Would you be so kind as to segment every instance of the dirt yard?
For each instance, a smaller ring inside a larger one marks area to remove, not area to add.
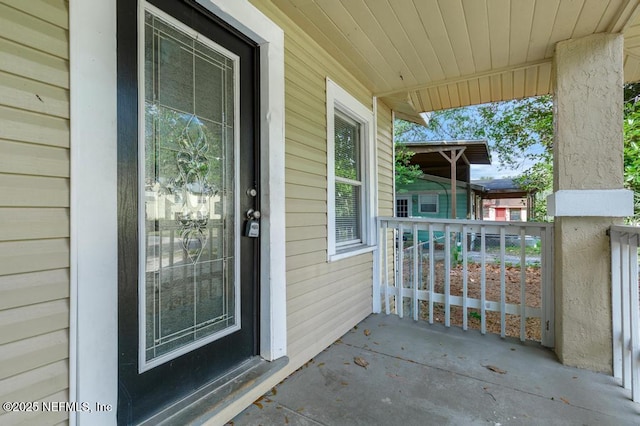
[[[541,286],[540,267],[526,266],[526,305],[533,307],[541,307]],[[505,291],[507,303],[519,303],[520,297],[520,288],[521,270],[519,266],[506,266],[505,275],[506,286]],[[500,265],[487,264],[486,277],[486,300],[500,302]],[[480,299],[481,273],[481,264],[468,264],[468,297]],[[463,272],[462,265],[452,267],[451,274],[450,289],[451,295],[462,296],[463,280]],[[541,341],[541,326],[539,318],[527,318],[525,328],[527,340]],[[520,319],[519,315],[506,314],[506,336],[519,337],[520,333]],[[486,332],[500,334],[500,312],[486,311]],[[435,269],[435,292],[444,294],[444,262],[437,262]],[[468,308],[468,328],[480,330],[481,322],[480,310]],[[451,326],[462,326],[463,307],[451,306]],[[444,323],[444,305],[436,303],[434,307],[434,322]],[[422,300],[420,308],[420,319],[429,320],[428,303]],[[428,266],[424,265],[423,272],[424,276],[423,282],[426,287],[428,280]],[[405,283],[409,282],[410,277],[405,274]],[[410,305],[405,298],[405,305],[408,309]]]

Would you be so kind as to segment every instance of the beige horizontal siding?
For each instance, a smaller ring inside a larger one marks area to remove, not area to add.
[[[65,329],[68,327],[69,308],[69,303],[67,299],[60,299],[11,309],[7,309],[0,312],[0,344],[4,343],[13,342],[42,334]]]
[[[321,238],[326,239],[327,231],[325,226],[321,226],[315,225],[316,226],[296,227],[291,227],[287,229],[286,236],[286,242],[293,242],[310,239],[317,238]]]
[[[330,344],[371,312],[371,301],[373,265],[371,253],[327,263],[327,176],[326,81],[327,76],[368,108],[373,109],[371,92],[333,58],[269,2],[253,1],[255,5],[285,30],[285,96],[286,108],[285,135],[285,163],[287,243],[286,247],[287,291],[288,355],[291,360],[290,368],[295,369]],[[384,156],[390,148],[391,112],[381,103],[378,107],[378,120],[382,126],[378,131],[378,145],[381,150],[376,156]],[[387,196],[379,208],[387,209],[390,202]],[[389,171],[377,178],[382,181],[389,180]],[[385,194],[389,192],[390,185],[383,185]]]
[[[65,148],[51,147],[26,143],[0,140],[0,150],[3,154],[0,158],[0,169],[6,173],[47,176],[52,177],[69,177],[69,150]]]
[[[317,200],[326,201],[326,188],[321,188],[298,185],[287,183],[285,186],[285,191],[288,198],[295,199],[302,199]]]
[[[5,106],[13,107],[58,117],[69,118],[69,93],[67,89],[56,87],[43,83],[6,73],[0,71],[0,103]]]
[[[28,142],[37,144],[55,146],[69,148],[69,120],[63,118],[53,117],[37,113],[10,108],[0,105],[0,139]]]
[[[18,75],[37,81],[47,83],[55,87],[69,88],[69,78],[67,60],[39,51],[30,48],[19,43],[4,39],[0,39],[0,62],[6,72]],[[21,4],[28,4],[32,3],[21,0]]]
[[[31,0],[27,1],[21,0],[3,0],[4,3],[27,14],[49,23],[53,24],[65,29],[68,29],[69,25],[68,6],[68,0]]]
[[[3,38],[18,41],[24,45],[32,48],[67,60],[69,56],[68,41],[68,31],[65,29],[13,8],[4,4],[0,2],[0,37]],[[22,37],[16,40],[16,35]]]
[[[0,309],[6,309],[59,299],[68,298],[69,294],[69,270],[65,268],[35,272],[0,276]]]
[[[0,241],[63,238],[69,237],[69,211],[65,208],[8,208],[0,207]]]
[[[26,207],[30,206],[55,207],[69,207],[69,179],[65,178],[59,178],[5,174],[0,182],[0,197],[4,206]]]
[[[65,361],[58,361],[35,369],[0,380],[0,399],[3,401],[38,401],[46,397],[55,393],[60,392],[60,388],[64,387],[68,379],[68,363]],[[0,422],[4,418],[0,415]]]
[[[69,315],[69,156],[69,93],[68,0],[0,0],[0,400],[5,401],[68,401]],[[67,423],[68,413],[0,413],[0,424],[26,424],[49,425]]]
[[[57,412],[49,412],[37,411],[39,412],[21,413],[16,412],[8,413],[1,418],[4,426],[21,425],[31,425],[35,426],[44,425],[58,425],[62,426],[68,424],[68,413],[63,411]],[[69,400],[69,396],[67,391],[62,391],[40,399],[40,401],[52,403],[55,402],[63,402]]]
[[[68,358],[69,346],[69,338],[67,330],[57,330],[52,332],[21,340],[4,345],[3,350],[0,354],[0,380],[16,374],[22,373],[50,363]]]
[[[65,238],[59,238],[55,239],[0,242],[0,270],[7,274],[16,274],[29,272],[63,268],[69,267],[69,241]]]

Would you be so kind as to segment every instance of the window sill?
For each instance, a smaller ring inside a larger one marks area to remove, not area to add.
[[[328,256],[328,262],[332,262],[351,257],[367,253],[372,252],[378,247],[376,246],[358,246],[353,248],[347,249]]]

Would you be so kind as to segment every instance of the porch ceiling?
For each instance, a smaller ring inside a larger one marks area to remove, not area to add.
[[[625,36],[625,81],[640,81],[640,20],[638,16],[638,0],[321,0],[272,0],[278,7],[396,111],[403,118],[421,120],[416,113],[495,101],[507,100],[550,93],[552,89],[552,58],[557,41],[606,32],[617,33],[622,31]]]

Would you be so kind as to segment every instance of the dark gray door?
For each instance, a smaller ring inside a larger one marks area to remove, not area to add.
[[[119,423],[124,424],[140,421],[199,388],[257,353],[258,238],[244,237],[246,211],[259,209],[256,126],[257,84],[257,48],[207,12],[187,2],[156,0],[136,17],[136,2],[119,1],[118,57],[119,61],[119,261]],[[143,19],[142,34],[134,34],[139,19]]]

